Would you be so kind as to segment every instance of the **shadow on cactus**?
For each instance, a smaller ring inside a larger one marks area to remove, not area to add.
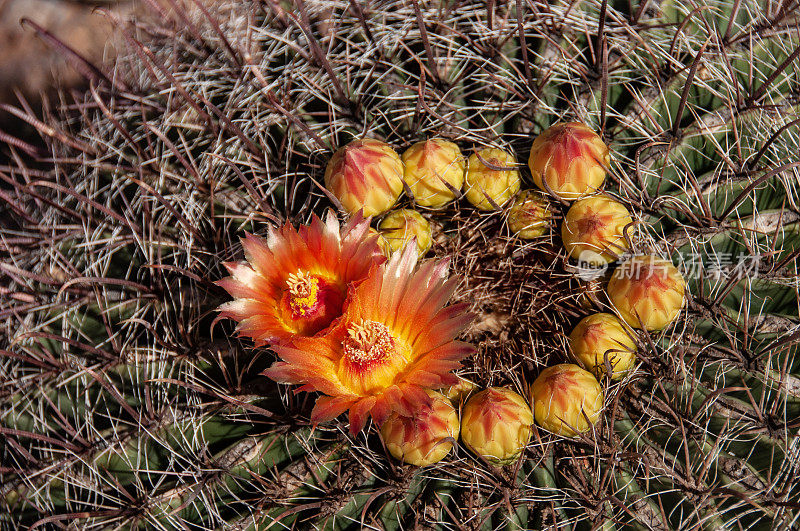
[[[90,64],[44,33],[87,77],[87,91],[66,94],[36,118],[25,101],[0,109],[26,120],[42,139],[36,146],[2,130],[0,181],[0,528],[308,529],[794,528],[798,520],[800,378],[797,258],[800,254],[798,9],[794,3],[750,0],[538,2],[213,2],[153,0],[149,19],[116,22],[130,49],[112,66]],[[632,217],[609,228],[613,250],[602,230],[568,230],[576,256],[564,249],[563,224],[577,193],[562,180],[580,171],[554,156],[576,150],[535,139],[555,124],[584,123],[595,150],[578,150],[587,194],[599,189]],[[467,446],[454,421],[473,397],[490,388],[514,392],[544,424],[513,417],[520,443],[503,430]],[[391,187],[344,192],[358,172],[325,175],[336,150],[367,138],[378,140]],[[685,282],[685,300],[665,300],[624,278],[617,260],[623,253],[671,262]],[[583,396],[601,410],[565,408],[539,411],[530,389],[549,366],[577,376],[533,394]],[[596,314],[616,314],[615,340],[575,343],[569,338],[580,322]],[[431,243],[381,258],[374,229],[408,243],[423,225]],[[344,214],[371,197],[379,201],[373,228]],[[402,410],[431,401],[417,442]],[[610,264],[590,275],[577,257],[595,246]],[[410,308],[390,315],[372,312],[382,295]],[[347,358],[371,369],[334,372],[333,361]],[[405,165],[424,166],[436,179],[426,183]],[[510,449],[492,463],[479,447]],[[273,251],[279,234],[299,253]],[[617,367],[619,351],[636,354],[624,371]],[[450,341],[462,330],[475,353]],[[278,385],[263,372],[305,387]],[[416,212],[395,226],[396,211]],[[392,455],[417,460],[424,468],[402,463]],[[437,340],[454,349],[438,357]],[[422,390],[443,385],[440,396]],[[385,434],[374,428],[388,416]]]

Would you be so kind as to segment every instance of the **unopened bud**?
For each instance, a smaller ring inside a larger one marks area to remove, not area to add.
[[[414,238],[416,238],[416,244],[419,256],[423,256],[431,247],[432,241],[430,223],[421,215],[412,209],[401,209],[389,213],[379,224],[379,228],[391,252],[394,252],[402,248]]]
[[[403,165],[399,155],[386,143],[373,139],[353,140],[335,152],[327,166],[324,178],[325,185],[351,215],[362,209],[365,217],[379,215],[389,210],[396,202],[403,190]]]
[[[547,129],[534,140],[529,157],[529,165],[534,182],[537,187],[562,199],[570,201],[598,191],[605,180],[606,168],[610,163],[609,149],[598,135],[585,124],[578,122],[556,124]]]
[[[600,378],[607,371],[607,367],[611,366],[611,379],[619,379],[632,367],[636,359],[635,352],[637,346],[626,330],[622,322],[614,315],[607,313],[597,313],[584,318],[576,326],[570,335],[570,347],[573,354],[582,365]]]
[[[509,464],[516,460],[529,441],[533,416],[530,408],[523,397],[510,389],[494,387],[484,390],[472,396],[465,405],[462,411],[461,430],[463,443],[473,452],[493,464],[501,466]]]
[[[607,289],[610,301],[619,314],[631,327],[654,331],[661,330],[671,323],[678,315],[685,302],[685,280],[679,271],[671,262],[650,255],[638,255],[621,264],[615,271],[609,282]]]
[[[568,211],[561,228],[562,239],[567,252],[572,258],[585,260],[588,256],[590,265],[601,265],[613,262],[629,248],[625,235],[625,228],[633,223],[630,214],[624,205],[604,195],[600,195],[579,200],[574,203]]]
[[[416,203],[425,207],[439,208],[456,198],[464,183],[465,163],[464,157],[456,144],[442,139],[431,139],[426,141],[415,143],[403,153],[402,160],[404,164],[405,180],[412,192]]]
[[[488,211],[501,206],[517,194],[520,188],[520,179],[515,158],[511,154],[499,149],[487,148],[474,153],[469,157],[466,175],[466,190],[465,195],[468,201],[478,209]]]
[[[589,431],[599,418],[603,405],[603,390],[596,378],[589,372],[574,364],[559,364],[543,370],[531,386],[531,391],[536,421],[540,426],[554,433],[569,437]]]
[[[524,239],[533,239],[546,234],[552,216],[552,212],[549,202],[539,193],[529,190],[524,190],[518,194],[509,210],[507,222],[511,232]]]
[[[404,417],[393,412],[380,428],[381,436],[387,449],[393,457],[406,463],[418,466],[425,466],[438,462],[448,454],[459,434],[459,420],[456,410],[448,399],[439,393],[429,392],[432,400],[430,407],[425,407],[412,417]]]

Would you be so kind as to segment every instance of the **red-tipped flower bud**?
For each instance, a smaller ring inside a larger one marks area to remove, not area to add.
[[[387,449],[393,457],[406,463],[418,466],[424,466],[438,462],[448,454],[459,434],[459,422],[457,413],[451,402],[440,393],[428,392],[433,399],[430,407],[424,407],[413,417],[404,417],[394,413],[385,421],[380,430],[381,436]]]
[[[465,405],[462,411],[461,430],[463,443],[473,452],[495,465],[507,465],[516,460],[527,444],[530,437],[533,418],[530,408],[523,397],[510,389],[493,387],[484,390],[472,396]]]
[[[327,166],[324,178],[325,185],[351,215],[362,209],[365,217],[379,215],[389,210],[396,202],[403,190],[403,165],[399,155],[386,143],[373,139],[354,140],[335,152]]]
[[[585,124],[577,122],[555,124],[546,130],[534,140],[529,157],[529,165],[534,182],[542,191],[547,191],[564,200],[573,200],[598,191],[604,182],[607,167],[610,163],[609,149],[598,135]]]
[[[561,232],[564,246],[571,257],[593,265],[603,265],[614,261],[629,248],[625,235],[625,228],[632,223],[632,218],[625,206],[607,196],[601,195],[576,201],[569,210],[563,222]]]
[[[576,326],[570,335],[570,347],[573,354],[582,365],[599,377],[607,371],[607,361],[612,369],[611,374],[612,379],[619,379],[632,367],[636,359],[635,355],[636,347],[635,343],[626,330],[622,322],[614,315],[607,313],[597,313],[584,318]]]
[[[621,317],[632,327],[655,331],[663,329],[676,318],[685,302],[685,280],[679,271],[671,262],[650,255],[638,255],[621,264],[615,271],[609,282],[607,289],[610,301]]]
[[[602,410],[604,397],[602,387],[591,373],[573,364],[560,364],[544,369],[532,385],[531,390],[535,417],[538,424],[549,431],[569,437],[589,431],[599,418]]]

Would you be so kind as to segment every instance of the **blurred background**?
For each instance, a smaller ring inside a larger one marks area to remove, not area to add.
[[[33,103],[39,99],[39,95],[51,93],[57,82],[68,88],[78,86],[81,80],[77,72],[70,67],[62,54],[39,37],[30,25],[20,23],[26,18],[44,28],[80,54],[93,61],[101,61],[113,54],[113,45],[109,45],[112,32],[111,24],[106,16],[96,11],[97,6],[107,8],[114,12],[130,9],[131,1],[43,0],[0,0],[0,103],[18,104],[18,100],[13,91],[18,90]]]
[[[28,106],[37,114],[42,113],[42,101],[55,98],[57,88],[68,90],[82,90],[85,80],[69,62],[61,42],[94,64],[112,61],[115,55],[116,43],[111,19],[101,9],[108,10],[111,16],[123,16],[130,13],[137,0],[0,0],[0,103],[21,108]],[[35,144],[41,142],[34,129],[0,107],[0,137],[12,137]],[[7,163],[9,154],[4,150],[0,155],[0,165]],[[49,33],[55,40],[36,31],[35,25]]]
[[[137,0],[0,0],[0,103],[22,108],[29,106],[37,114],[41,113],[43,100],[55,98],[57,88],[68,90],[81,90],[85,80],[68,61],[68,54],[61,48],[61,42],[94,64],[112,61],[115,55],[115,35],[110,17],[102,12],[103,8],[113,16],[129,14]],[[39,143],[38,137],[32,127],[16,118],[5,109],[0,108],[0,137],[12,136],[26,142]],[[8,161],[8,152],[0,152],[0,165]],[[36,31],[36,26],[47,32],[49,36]]]

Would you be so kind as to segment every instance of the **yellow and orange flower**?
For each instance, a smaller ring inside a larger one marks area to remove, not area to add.
[[[369,234],[369,221],[358,214],[342,228],[333,212],[329,211],[324,221],[314,216],[310,224],[296,229],[289,223],[280,228],[271,227],[266,240],[248,233],[242,241],[247,261],[243,263],[225,263],[231,275],[217,282],[235,299],[220,306],[220,317],[238,321],[237,331],[240,335],[252,338],[258,346],[290,340],[297,336],[313,336],[325,330],[342,314],[349,286],[365,279],[371,268],[385,260],[378,246],[375,236]]]
[[[281,383],[305,384],[299,390],[322,392],[310,417],[314,424],[330,420],[349,410],[351,434],[360,431],[370,415],[379,426],[392,412],[411,417],[422,407],[430,407],[431,397],[424,391],[456,384],[458,380],[451,371],[459,367],[462,359],[474,351],[472,345],[454,340],[472,320],[465,304],[446,306],[456,287],[457,278],[447,279],[448,261],[427,262],[417,268],[417,251],[410,245],[402,253],[395,253],[389,262],[375,268],[364,282],[351,289],[343,316],[328,333],[312,338],[299,337],[289,344],[273,347],[281,359],[263,374]]]

